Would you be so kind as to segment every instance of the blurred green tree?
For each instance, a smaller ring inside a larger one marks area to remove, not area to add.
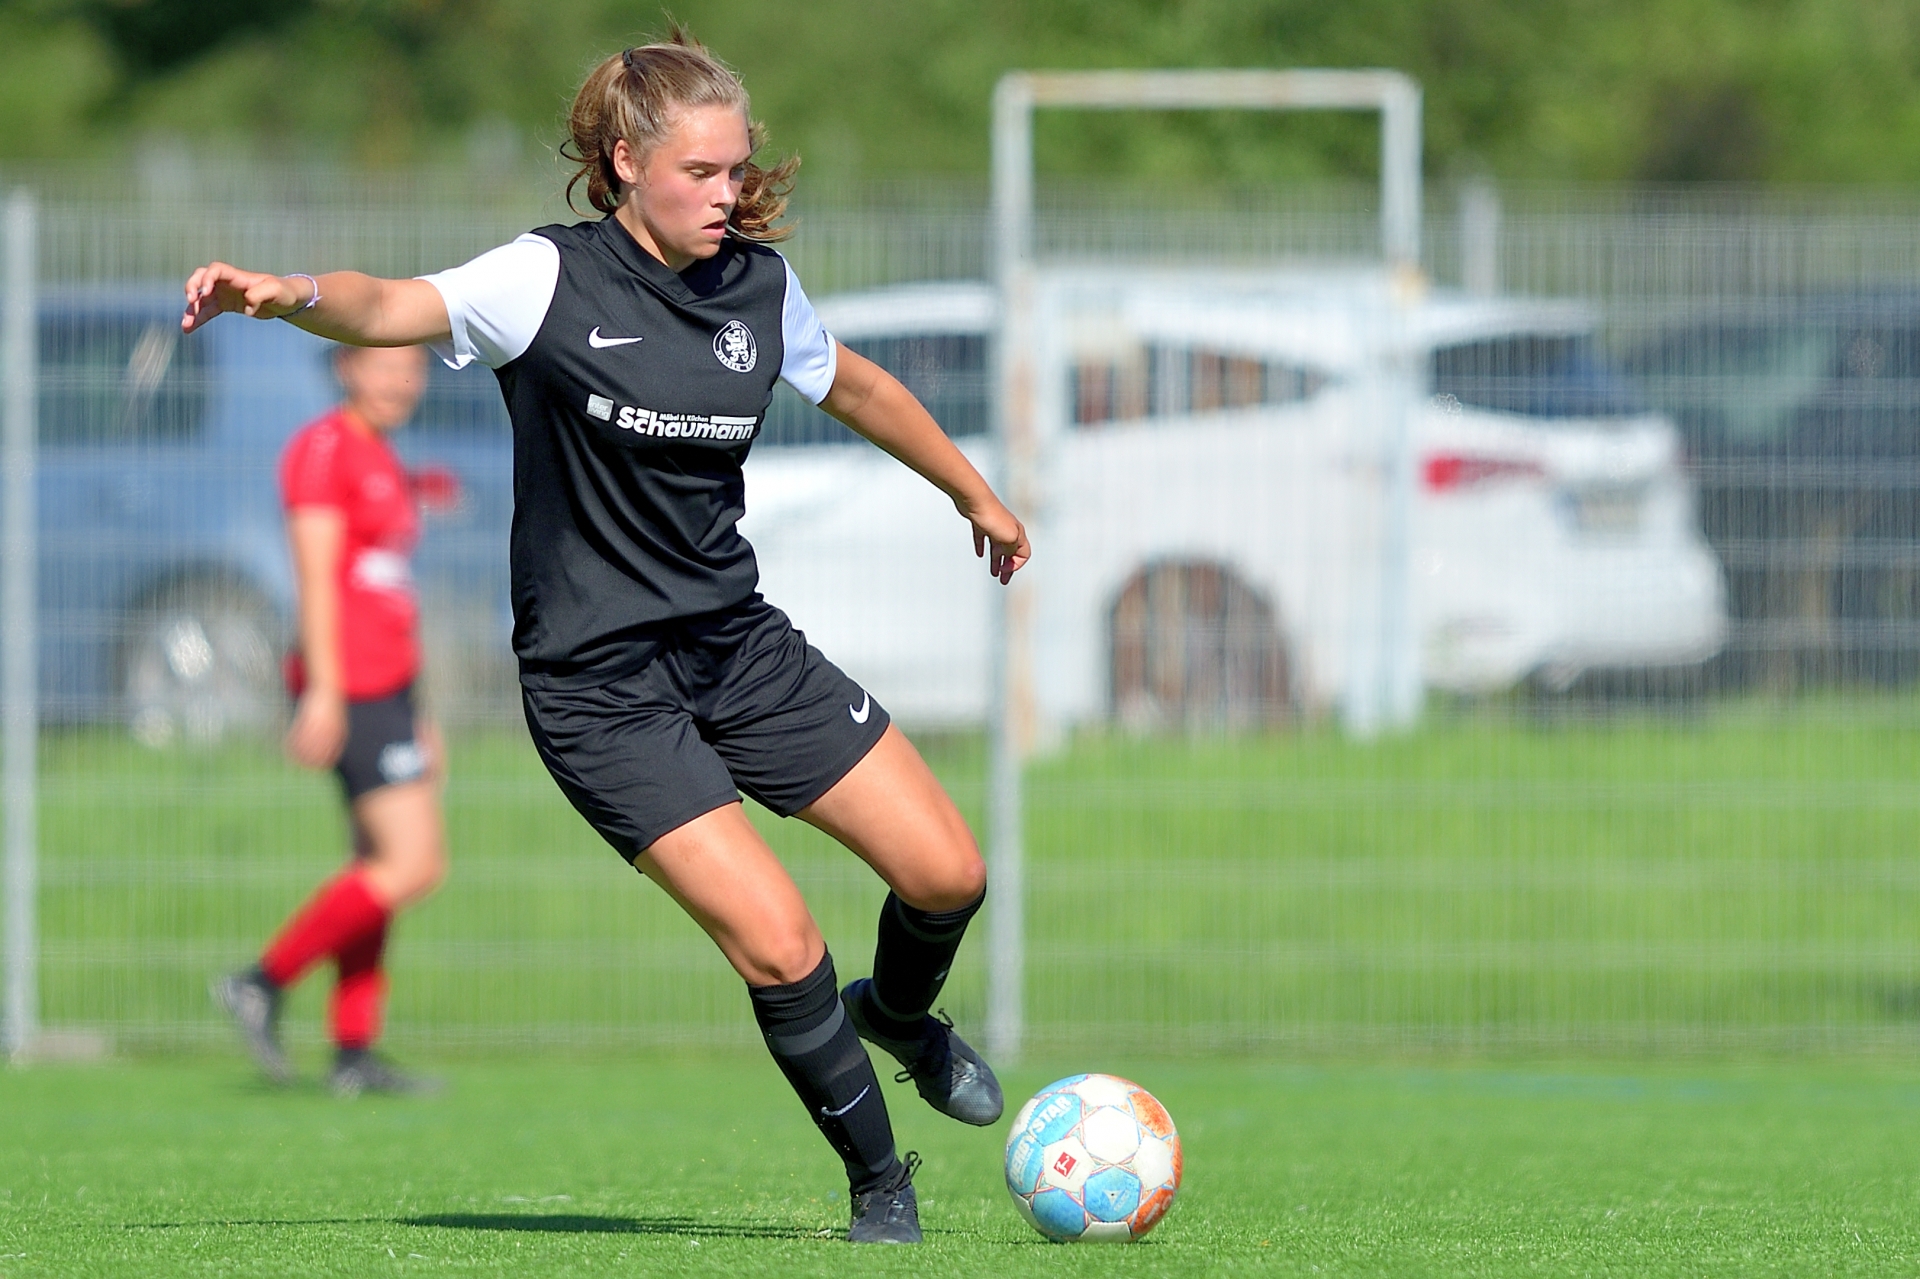
[[[674,11],[743,72],[779,148],[802,151],[811,175],[839,178],[984,173],[988,93],[997,75],[1012,67],[1179,66],[1393,66],[1417,76],[1427,88],[1428,167],[1440,176],[1484,172],[1507,178],[1887,182],[1920,180],[1920,6],[1906,0],[1345,0],[809,0],[683,0]],[[661,11],[633,0],[0,0],[0,158],[128,151],[146,134],[169,134],[203,146],[273,148],[386,164],[465,156],[494,163],[555,142],[570,90],[591,59],[666,25]],[[1367,175],[1375,163],[1373,130],[1364,121],[1335,118],[1264,119],[1225,115],[1069,115],[1043,121],[1038,146],[1046,170],[1236,181]]]
[[[251,34],[278,31],[313,8],[312,0],[87,0],[75,11],[96,30],[117,56],[128,76],[145,77],[173,71],[227,42]]]

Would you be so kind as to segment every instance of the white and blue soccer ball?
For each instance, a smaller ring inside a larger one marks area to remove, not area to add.
[[[1015,1118],[1005,1151],[1005,1177],[1018,1211],[1041,1234],[1054,1241],[1129,1242],[1143,1237],[1164,1215],[1177,1193],[1183,1171],[1180,1139],[1168,1112],[1149,1092],[1130,1081],[1106,1074],[1079,1074],[1049,1084],[1024,1105]]]

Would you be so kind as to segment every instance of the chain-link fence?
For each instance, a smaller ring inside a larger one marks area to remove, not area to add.
[[[1037,757],[1026,774],[1027,1032],[1035,1047],[1366,1049],[1441,1045],[1624,1050],[1906,1046],[1920,1036],[1920,877],[1909,857],[1920,697],[1920,201],[1901,195],[1465,187],[1429,195],[1424,281],[1381,270],[1368,190],[1178,193],[1118,186],[1043,190],[1036,226],[1042,398],[1055,427],[1035,529]],[[206,978],[244,961],[348,846],[333,780],[280,761],[292,592],[273,469],[288,434],[334,401],[323,345],[289,327],[223,319],[193,339],[176,334],[181,278],[213,256],[264,269],[412,274],[446,266],[563,214],[553,173],[382,180],[323,170],[209,169],[171,161],[124,174],[62,169],[0,176],[37,191],[38,1006],[41,1025],[137,1047],[186,1047],[220,1035]],[[440,370],[399,448],[411,466],[449,476],[458,500],[429,518],[416,562],[428,639],[427,698],[451,730],[450,883],[395,932],[393,1034],[414,1044],[571,1046],[752,1039],[737,981],[689,921],[600,844],[545,777],[518,722],[505,589],[511,438],[491,377]],[[984,791],[992,591],[945,499],[783,388],[750,458],[748,518],[767,593],[916,736],[978,827]],[[990,469],[993,325],[984,189],[933,184],[808,194],[789,254],[833,332],[898,373]],[[1379,513],[1368,497],[1384,385],[1412,369],[1419,393],[1406,426],[1415,477],[1407,580],[1423,710],[1413,729],[1364,741],[1344,731]],[[799,824],[766,820],[850,976],[863,964],[882,887],[856,860]],[[985,931],[965,953],[948,1001],[963,1025],[983,1017]],[[310,1028],[318,981],[290,1019]]]

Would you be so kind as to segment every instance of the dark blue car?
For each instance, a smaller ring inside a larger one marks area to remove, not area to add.
[[[1626,365],[1652,403],[1672,416],[1683,435],[1698,488],[1703,528],[1726,567],[1733,632],[1714,673],[1727,686],[1853,683],[1904,684],[1920,680],[1920,295],[1903,290],[1788,296],[1736,302],[1679,320],[1630,355]]]
[[[123,723],[152,745],[179,739],[213,740],[233,730],[265,727],[283,714],[280,667],[292,626],[293,589],[277,487],[277,457],[291,433],[337,400],[324,342],[291,326],[225,320],[189,338],[179,335],[179,289],[171,286],[64,291],[42,299],[39,329],[39,654],[43,718],[52,723]],[[395,445],[411,467],[443,467],[457,484],[458,499],[447,511],[430,514],[415,563],[428,634],[429,680],[454,716],[489,709],[511,686],[506,583],[511,457],[510,436],[496,384],[484,371],[453,375],[435,362],[429,392]]]

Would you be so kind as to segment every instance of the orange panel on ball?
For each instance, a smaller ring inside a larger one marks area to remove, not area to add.
[[[1175,1135],[1174,1124],[1165,1108],[1150,1094],[1142,1090],[1132,1093],[1129,1099],[1136,1118],[1146,1130],[1161,1138],[1169,1138]]]
[[[1134,1238],[1138,1238],[1154,1227],[1174,1201],[1173,1189],[1164,1187],[1147,1192],[1136,1209],[1126,1220]]]

